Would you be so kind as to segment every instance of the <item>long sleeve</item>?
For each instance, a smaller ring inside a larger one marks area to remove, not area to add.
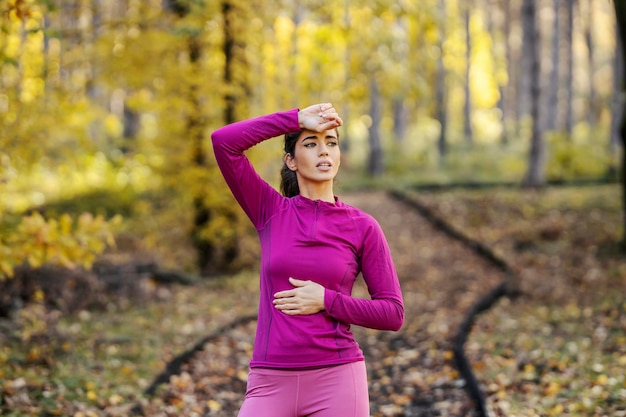
[[[363,239],[363,249],[360,257],[361,263],[361,271],[368,288],[371,299],[359,299],[343,293],[326,289],[325,294],[325,306],[327,313],[337,320],[342,322],[380,330],[399,330],[404,321],[404,308],[400,285],[388,245],[382,230],[375,220],[371,219],[365,231]]]
[[[237,201],[257,229],[261,251],[260,274],[259,313],[251,367],[264,367],[284,369],[301,369],[362,361],[364,357],[350,329],[351,324],[378,329],[395,330],[402,326],[404,313],[400,288],[389,250],[379,225],[372,217],[336,198],[334,202],[313,200],[301,195],[288,198],[283,196],[257,174],[244,152],[262,141],[291,132],[299,131],[298,110],[294,109],[231,124],[219,129],[211,135],[216,160],[223,176]],[[288,315],[274,307],[273,301],[276,292],[294,288],[289,282],[289,277],[312,280],[325,287],[325,311],[308,315]],[[360,272],[364,276],[372,299],[361,300],[351,297],[352,287]]]
[[[217,163],[223,175],[226,182],[239,204],[257,229],[261,228],[270,213],[267,212],[281,196],[276,190],[259,176],[244,153],[248,149],[265,140],[287,133],[298,130],[298,109],[293,109],[288,111],[280,112],[234,123],[223,127],[213,132],[212,137],[213,148]]]

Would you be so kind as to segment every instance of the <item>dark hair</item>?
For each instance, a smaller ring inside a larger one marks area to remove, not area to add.
[[[299,195],[300,191],[298,185],[296,172],[290,169],[285,162],[281,170],[281,181],[280,188],[283,195],[287,197],[292,197]],[[301,133],[301,131],[296,131],[285,134],[284,139],[284,150],[285,154],[290,154],[292,158],[295,156],[295,147],[297,140]]]

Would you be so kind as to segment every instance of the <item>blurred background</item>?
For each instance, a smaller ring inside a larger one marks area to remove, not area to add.
[[[622,107],[617,84],[623,69],[619,64],[615,15],[612,2],[587,0],[550,1],[494,0],[365,1],[157,0],[3,0],[0,44],[0,212],[2,220],[0,269],[5,277],[26,258],[35,266],[52,259],[63,264],[89,264],[112,238],[111,226],[127,228],[147,246],[163,252],[162,262],[211,274],[231,267],[246,258],[240,237],[247,227],[216,169],[209,141],[211,131],[224,124],[267,113],[329,100],[339,109],[346,125],[342,128],[343,171],[338,179],[340,187],[502,182],[538,186],[555,181],[616,181],[621,150],[615,135]],[[273,184],[278,180],[281,152],[280,141],[270,141],[249,152],[259,171]],[[23,237],[39,233],[41,246]],[[69,242],[82,233],[83,245]]]
[[[346,178],[379,178],[387,182],[525,181],[539,186],[549,180],[615,178],[616,167],[617,73],[615,22],[611,3],[589,1],[537,2],[533,11],[519,1],[344,2],[180,1],[68,1],[46,2],[17,0],[4,7],[0,109],[2,134],[2,212],[18,212],[87,194],[104,199],[91,208],[110,213],[140,212],[166,228],[169,221],[153,211],[176,213],[178,225],[194,222],[196,241],[228,241],[235,218],[228,193],[216,171],[208,138],[213,128],[245,118],[322,101],[334,102],[347,124],[342,132]],[[252,155],[269,181],[277,180],[281,143],[271,142]],[[533,141],[541,142],[539,158],[530,152]]]

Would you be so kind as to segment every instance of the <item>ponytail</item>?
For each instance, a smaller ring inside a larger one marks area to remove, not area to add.
[[[281,175],[281,182],[280,186],[281,192],[285,197],[293,197],[300,194],[299,186],[298,185],[296,172],[292,170],[284,163],[280,173]],[[293,157],[295,154],[295,146],[301,131],[297,131],[285,134],[284,141],[284,150],[285,154],[289,154]]]
[[[286,197],[292,197],[296,196],[300,194],[299,186],[298,185],[296,172],[289,169],[285,163],[281,169],[281,183],[280,187],[281,189],[281,193]]]

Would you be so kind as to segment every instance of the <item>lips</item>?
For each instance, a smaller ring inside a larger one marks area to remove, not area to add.
[[[328,161],[322,161],[315,166],[323,168],[328,168],[332,167],[332,163]]]

